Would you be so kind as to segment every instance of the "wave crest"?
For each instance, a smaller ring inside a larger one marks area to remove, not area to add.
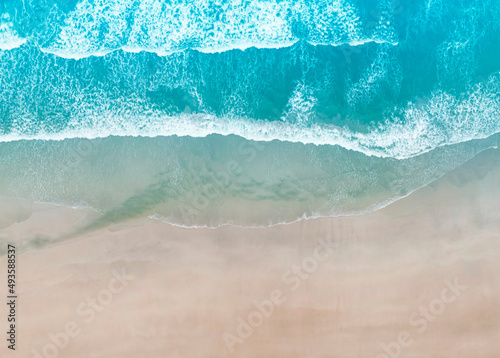
[[[0,18],[0,50],[10,50],[19,47],[26,42],[26,39],[20,37],[16,31],[15,31],[13,23],[10,21],[10,17],[8,13],[4,13]]]
[[[81,59],[90,56],[101,56],[118,49],[130,52],[145,51],[165,55],[189,49],[212,53],[252,47],[263,48],[276,48],[287,47],[301,40],[316,45],[329,45],[336,46],[344,44],[356,45],[372,42],[398,44],[398,36],[392,24],[394,2],[386,0],[379,1],[377,14],[366,17],[357,4],[346,0],[292,1],[283,0],[214,2],[207,0],[180,0],[169,2],[158,0],[148,1],[126,0],[81,0],[71,10],[66,12],[56,6],[52,6],[46,18],[32,38],[43,51],[65,58]]]
[[[205,137],[212,134],[235,135],[254,141],[270,141],[275,140],[318,145],[336,145],[371,156],[403,159],[415,156],[444,145],[459,143],[488,137],[500,131],[500,100],[496,94],[500,91],[499,77],[492,77],[488,82],[476,85],[474,90],[459,97],[443,92],[436,93],[428,99],[419,99],[408,104],[404,109],[395,111],[381,124],[366,133],[358,132],[331,124],[307,123],[303,122],[307,115],[306,111],[313,105],[310,98],[292,98],[293,105],[287,115],[294,111],[300,119],[294,123],[278,121],[257,120],[239,117],[219,117],[207,114],[185,113],[174,116],[168,116],[158,112],[143,114],[138,111],[119,115],[105,110],[80,113],[63,131],[51,132],[50,127],[40,127],[34,134],[27,134],[26,127],[32,128],[32,123],[20,123],[11,133],[0,135],[0,141],[9,141],[25,139],[45,139],[60,140],[70,138],[101,138],[111,136],[141,136],[145,137],[176,136]]]

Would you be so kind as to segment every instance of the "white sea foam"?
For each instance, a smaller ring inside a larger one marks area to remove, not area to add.
[[[319,145],[336,145],[372,156],[402,159],[418,155],[440,146],[485,138],[500,131],[500,100],[497,95],[500,88],[498,77],[494,76],[487,82],[476,85],[472,91],[459,97],[443,92],[437,92],[428,99],[409,103],[404,109],[396,111],[383,124],[366,133],[355,132],[347,128],[342,128],[332,125],[315,123],[307,125],[300,121],[292,123],[288,122],[256,120],[240,117],[222,118],[207,114],[182,114],[171,116],[153,112],[147,114],[135,113],[120,115],[103,111],[99,114],[87,115],[82,112],[81,117],[75,118],[67,130],[55,133],[41,130],[35,134],[25,134],[25,123],[16,123],[17,129],[0,137],[0,141],[11,141],[25,139],[42,139],[59,140],[78,137],[93,138],[112,136],[141,136],[150,137],[175,135],[180,136],[203,137],[213,134],[236,135],[255,141],[269,141],[276,140]],[[290,107],[304,111],[310,111],[315,102],[312,96],[303,99],[292,97]]]
[[[0,17],[0,50],[10,50],[19,47],[25,43],[26,39],[20,37],[18,33],[14,30],[13,24],[10,20],[10,16],[6,13]]]
[[[252,47],[261,48],[278,48],[290,46],[300,40],[313,44],[334,46],[345,45],[354,46],[370,42],[398,44],[397,36],[386,20],[391,15],[380,11],[380,19],[371,18],[365,21],[376,22],[376,28],[382,27],[386,28],[367,32],[367,26],[360,17],[360,12],[356,5],[344,0],[308,2],[304,0],[294,1],[278,0],[245,2],[235,1],[215,4],[211,1],[205,0],[167,2],[158,0],[137,1],[133,0],[110,1],[106,0],[82,0],[67,14],[59,13],[60,21],[49,25],[50,34],[37,34],[41,39],[33,39],[44,52],[51,53],[64,58],[80,59],[91,56],[101,56],[118,49],[133,52],[144,51],[156,53],[161,56],[188,49],[211,53]]]

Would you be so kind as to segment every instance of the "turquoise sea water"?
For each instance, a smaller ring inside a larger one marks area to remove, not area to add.
[[[215,226],[228,223],[250,226],[288,222],[307,217],[344,215],[372,211],[405,196],[465,162],[484,149],[496,146],[500,127],[500,1],[417,0],[303,1],[159,1],[152,0],[8,1],[0,2],[0,197],[95,208],[103,216],[93,226],[100,226],[134,217],[148,216],[187,226]]]

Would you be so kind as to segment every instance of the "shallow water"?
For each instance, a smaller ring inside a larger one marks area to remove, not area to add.
[[[247,226],[260,226],[294,221],[300,218],[357,214],[375,210],[396,200],[431,182],[483,150],[497,145],[498,135],[487,139],[441,147],[421,155],[402,160],[369,156],[337,146],[302,144],[277,141],[267,142],[253,142],[237,136],[211,135],[203,138],[177,137],[136,138],[132,137],[111,137],[100,139],[69,139],[61,141],[17,141],[0,144],[2,176],[0,180],[0,196],[25,198],[40,202],[52,202],[75,207],[92,207],[104,215],[94,226],[100,226],[137,217],[149,216],[182,226],[216,226],[224,224]]]

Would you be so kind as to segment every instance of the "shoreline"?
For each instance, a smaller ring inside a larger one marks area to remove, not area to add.
[[[293,220],[284,222],[270,223],[266,225],[243,225],[228,223],[222,223],[217,226],[201,225],[186,225],[169,221],[160,214],[152,214],[140,219],[146,222],[150,220],[157,221],[179,228],[190,229],[217,229],[225,227],[256,229],[263,229],[275,226],[288,225],[292,225],[304,221],[328,219],[333,219],[345,217],[359,217],[371,214],[395,204],[399,201],[411,196],[415,193],[432,185],[436,182],[467,165],[485,152],[495,151],[499,148],[492,146],[481,150],[470,159],[468,159],[457,167],[441,175],[429,183],[424,184],[401,196],[396,196],[374,204],[359,210],[330,216],[326,215],[309,216],[305,213],[301,216]],[[0,196],[0,198],[8,204],[10,212],[0,212],[0,219],[3,215],[7,217],[17,216],[20,218],[14,224],[0,220],[0,235],[2,229],[8,228],[9,226],[21,224],[25,221],[33,214],[43,211],[52,210],[61,210],[63,217],[65,212],[73,212],[72,216],[79,216],[85,221],[97,220],[101,215],[95,208],[83,206],[71,206],[63,203],[39,202],[20,198]],[[118,223],[114,222],[110,222],[107,226],[112,226]],[[131,218],[124,221],[132,221],[137,220],[137,218]],[[492,142],[497,138],[489,137]]]
[[[497,136],[448,147],[442,147],[416,158],[405,160],[373,158],[337,147],[321,147],[297,145],[281,142],[263,143],[249,142],[235,136],[228,137],[215,136],[202,139],[188,138],[136,139],[115,139],[20,144],[5,146],[4,174],[0,179],[0,195],[14,195],[40,202],[51,201],[73,207],[88,206],[103,214],[97,225],[105,227],[115,222],[156,215],[171,223],[181,226],[215,227],[227,224],[244,227],[264,227],[297,221],[302,218],[337,217],[352,214],[363,214],[406,196],[440,177],[486,149],[497,145]],[[22,201],[18,206],[9,204],[9,200],[0,210],[0,229],[5,226],[12,215],[28,216]]]

